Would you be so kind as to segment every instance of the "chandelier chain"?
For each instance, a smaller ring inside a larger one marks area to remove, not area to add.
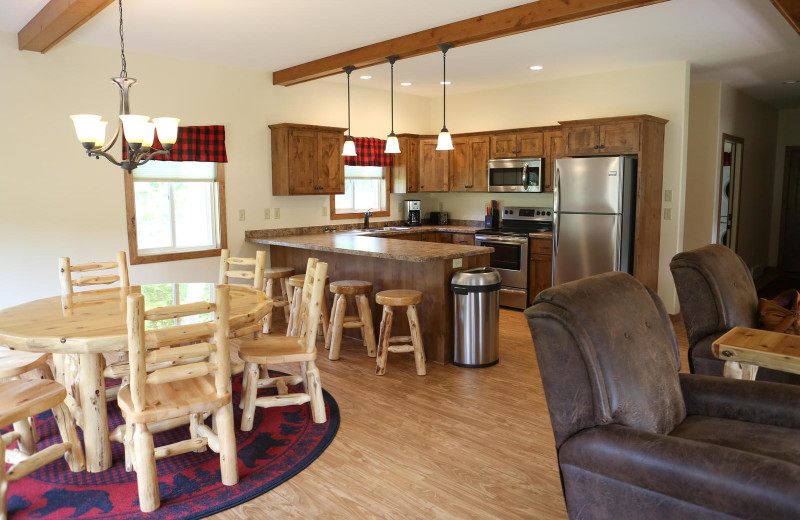
[[[119,33],[120,37],[121,57],[121,62],[122,66],[120,74],[120,77],[127,78],[126,62],[124,42],[123,17],[122,4],[122,0],[119,0]]]

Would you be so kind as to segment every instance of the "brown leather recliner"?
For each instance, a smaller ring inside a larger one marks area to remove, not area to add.
[[[661,520],[730,519],[798,520],[800,512],[800,386],[728,379],[692,374],[678,374],[680,361],[677,344],[668,314],[657,295],[626,273],[607,273],[544,290],[525,313],[531,329],[554,434],[568,513],[571,519],[594,520],[657,519]]]
[[[744,261],[730,249],[722,245],[712,244],[695,250],[680,253],[674,256],[669,266],[675,282],[682,315],[689,339],[689,368],[692,373],[723,376],[724,362],[713,355],[711,348],[714,341],[735,326],[758,328],[758,297],[752,277]],[[759,367],[756,380],[800,384],[800,375]]]

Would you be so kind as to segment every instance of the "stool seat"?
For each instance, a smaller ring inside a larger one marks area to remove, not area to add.
[[[373,285],[371,282],[358,280],[343,280],[341,281],[337,281],[330,284],[330,289],[331,293],[336,294],[350,295],[367,294],[371,293],[373,289]]]
[[[47,354],[24,352],[25,351],[0,350],[0,378],[16,377],[45,365],[47,358]]]
[[[299,288],[303,288],[305,279],[305,274],[297,274],[289,277],[287,281],[287,284],[292,287]],[[325,280],[326,286],[329,282],[329,277],[326,277],[326,282]]]
[[[422,301],[423,293],[415,290],[387,290],[376,293],[376,303],[380,305],[393,306],[401,306],[416,305]]]
[[[264,275],[266,279],[278,279],[292,277],[295,273],[295,269],[288,267],[273,267],[269,268],[265,268]]]
[[[289,319],[286,336],[295,336],[299,335],[300,329],[300,316],[302,312],[302,290],[304,286],[306,273],[293,275],[286,279],[286,285],[291,288],[288,293],[288,299]],[[323,297],[321,317],[320,318],[322,326],[320,331],[323,336],[327,337],[329,324],[329,312],[324,298]],[[330,284],[330,280],[328,276],[325,277],[325,285]]]

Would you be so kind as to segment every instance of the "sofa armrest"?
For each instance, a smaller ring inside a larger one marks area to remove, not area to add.
[[[620,425],[613,424],[592,428],[578,433],[564,443],[559,451],[559,464],[566,475],[572,467],[595,474],[739,518],[781,520],[795,520],[800,517],[800,494],[796,491],[800,479],[800,466],[788,462],[738,450],[692,440],[657,434]],[[565,486],[570,487],[571,481],[565,477]]]
[[[745,381],[720,377],[691,374],[680,374],[680,381],[686,408],[687,415],[698,415],[731,419],[791,428],[800,429],[800,386],[760,381]]]

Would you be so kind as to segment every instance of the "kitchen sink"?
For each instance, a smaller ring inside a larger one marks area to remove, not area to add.
[[[412,228],[408,227],[385,227],[381,229],[384,231],[402,231],[409,230]]]

